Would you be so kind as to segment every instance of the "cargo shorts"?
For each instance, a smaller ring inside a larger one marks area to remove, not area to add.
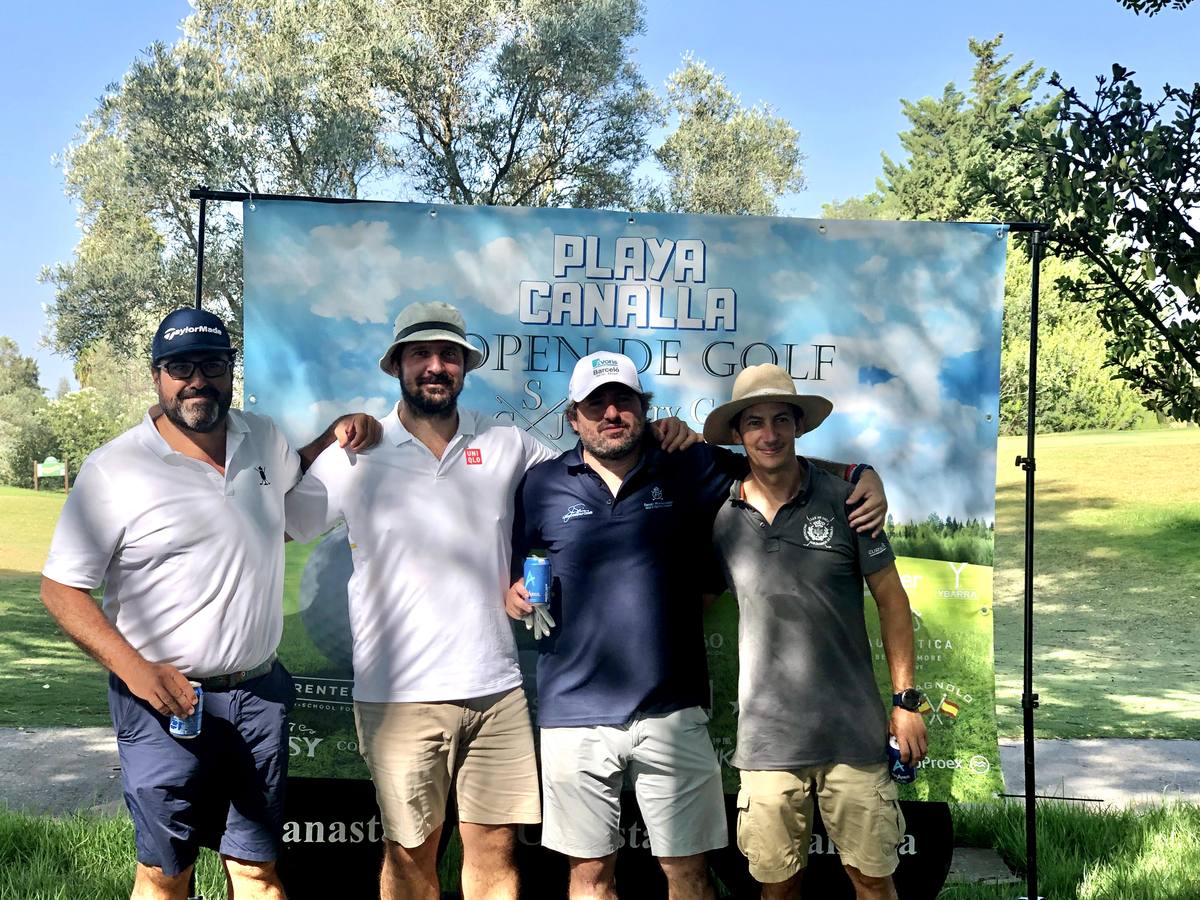
[[[737,843],[749,862],[750,874],[761,883],[785,882],[806,866],[812,831],[814,796],[829,837],[838,849],[843,863],[872,878],[892,875],[898,864],[898,847],[903,838],[905,825],[899,803],[897,785],[892,781],[885,763],[862,765],[835,764],[782,771],[742,771],[738,802]]]

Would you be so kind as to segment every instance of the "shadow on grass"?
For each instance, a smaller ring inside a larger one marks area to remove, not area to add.
[[[1035,507],[1034,688],[1043,703],[1036,715],[1039,735],[1063,737],[1144,736],[1200,739],[1200,711],[1187,695],[1200,672],[1195,614],[1200,588],[1194,557],[1200,542],[1200,514],[1189,508],[1165,508],[1127,523],[1110,515],[1119,504],[1105,498],[1087,499],[1090,521],[1079,522],[1080,494],[1052,482],[1039,488]],[[1002,733],[1019,729],[1023,642],[1023,483],[998,488],[996,628],[997,682]]]
[[[110,722],[106,698],[105,671],[64,635],[46,611],[39,598],[40,574],[0,568],[0,611],[4,624],[0,634],[0,726],[39,727],[61,725],[104,725]]]

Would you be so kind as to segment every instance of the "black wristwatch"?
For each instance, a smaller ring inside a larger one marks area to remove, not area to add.
[[[914,688],[907,688],[892,695],[892,705],[911,712],[917,712],[921,704],[922,698],[921,692]]]

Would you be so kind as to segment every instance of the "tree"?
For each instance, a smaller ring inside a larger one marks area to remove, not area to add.
[[[630,207],[633,201],[633,170],[647,153],[646,135],[655,117],[655,102],[628,56],[630,41],[644,29],[640,0],[595,0],[577,5],[554,0],[482,0],[403,0],[385,5],[366,0],[360,39],[372,46],[371,71],[396,124],[406,175],[423,197],[467,204]]]
[[[595,0],[583,5],[552,0],[395,0],[197,0],[176,45],[154,44],[104,96],[62,159],[68,194],[78,203],[83,234],[72,261],[46,268],[41,277],[56,288],[50,316],[52,346],[73,358],[100,339],[124,356],[144,354],[154,325],[167,310],[191,303],[198,241],[197,207],[187,192],[198,184],[244,188],[252,192],[357,197],[367,181],[380,186],[395,174],[420,198],[466,203],[605,206],[632,203],[633,168],[647,155],[646,134],[655,117],[654,102],[627,56],[630,41],[643,27],[639,0]],[[240,343],[241,302],[241,224],[233,209],[212,205],[205,235],[204,305],[227,319]]]
[[[1177,419],[1200,421],[1200,82],[1188,91],[1166,85],[1162,97],[1147,102],[1126,69],[1114,63],[1111,78],[1100,76],[1094,97],[1086,99],[1054,75],[1050,83],[1062,91],[1055,122],[1016,118],[1017,127],[996,142],[1011,162],[986,180],[996,205],[1013,216],[1036,217],[1050,225],[1048,247],[1056,256],[1083,262],[1082,274],[1059,277],[1058,284],[1067,295],[1093,310],[1106,330],[1106,363],[1119,377],[1139,389],[1147,406]]]
[[[380,134],[383,112],[372,103],[371,83],[362,75],[366,58],[344,39],[348,3],[311,0],[290,3],[243,0],[198,0],[184,25],[184,37],[172,47],[154,43],[133,65],[119,85],[111,85],[62,159],[68,195],[78,203],[83,234],[72,262],[45,268],[41,279],[54,285],[57,297],[50,311],[51,341],[57,351],[77,358],[86,346],[102,338],[123,355],[146,352],[152,327],[165,312],[191,302],[198,240],[197,206],[187,195],[196,184],[241,185],[252,191],[355,196],[362,179],[393,162]],[[230,210],[216,207],[207,218],[204,291],[207,306],[237,324],[241,320],[240,223]]]
[[[12,339],[6,336],[0,336],[0,395],[5,395],[24,388],[40,391],[37,361],[30,357],[21,356],[18,344]]]
[[[653,154],[670,178],[664,193],[660,191],[651,201],[652,208],[674,212],[771,215],[777,212],[776,200],[781,194],[802,190],[804,182],[798,132],[784,119],[774,115],[770,106],[762,104],[746,109],[726,85],[723,77],[688,55],[682,67],[668,77],[666,109],[677,122],[675,130]]]
[[[1169,7],[1175,10],[1183,10],[1190,4],[1192,0],[1119,0],[1122,6],[1137,13],[1146,12],[1147,16],[1151,17]]]

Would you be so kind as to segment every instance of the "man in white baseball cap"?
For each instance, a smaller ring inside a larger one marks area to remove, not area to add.
[[[543,791],[543,845],[569,856],[571,897],[615,896],[616,851],[620,845],[620,791],[626,775],[632,780],[653,853],[659,859],[673,898],[713,898],[704,854],[728,844],[720,769],[706,726],[709,684],[702,625],[702,597],[720,577],[705,564],[712,520],[734,479],[746,475],[745,457],[702,443],[668,456],[644,437],[649,400],[632,361],[621,353],[601,352],[579,359],[570,378],[567,421],[580,437],[578,447],[530,469],[517,493],[508,613],[515,618],[531,613],[522,577],[523,558],[534,548],[548,551],[554,583],[549,604],[557,629],[540,640],[537,679]],[[881,484],[869,495],[880,523],[884,514]]]
[[[411,304],[398,315],[393,339],[378,365],[399,380],[401,399],[383,420],[384,438],[371,452],[358,455],[338,450],[324,452],[288,499],[288,521],[294,537],[310,540],[344,518],[353,550],[354,573],[349,584],[349,611],[353,638],[354,704],[360,750],[373,776],[386,839],[381,896],[438,896],[436,856],[450,792],[455,791],[463,853],[462,889],[467,897],[516,898],[519,882],[513,859],[517,824],[539,822],[541,815],[533,739],[511,625],[505,616],[514,492],[526,469],[555,455],[521,428],[502,425],[457,405],[466,372],[481,365],[484,355],[467,340],[464,318],[452,305],[437,302]],[[674,447],[694,434],[677,420],[663,427],[664,446]]]

